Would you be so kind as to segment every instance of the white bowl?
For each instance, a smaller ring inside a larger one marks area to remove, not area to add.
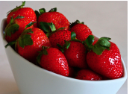
[[[59,75],[36,66],[23,58],[19,55],[9,46],[10,47],[5,48],[6,53],[15,79],[18,86],[21,94],[116,94],[116,93],[121,87],[124,83],[127,78],[127,76],[125,64],[123,60],[122,61],[124,68],[124,75],[122,78],[111,80],[92,81],[79,80],[77,79],[66,77]],[[4,18],[1,24],[1,32],[3,32],[5,25],[6,18],[5,20]],[[5,46],[7,43],[3,38],[3,40],[2,40]],[[1,36],[2,38],[4,37],[2,36]],[[1,35],[3,35],[2,33]]]

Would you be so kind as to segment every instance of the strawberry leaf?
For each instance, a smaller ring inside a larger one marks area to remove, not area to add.
[[[55,25],[52,23],[48,23],[49,26],[52,32],[55,32],[56,30]]]
[[[93,35],[89,35],[85,41],[82,42],[87,44],[86,45],[90,48],[92,48],[92,44],[94,41],[94,36]]]
[[[45,8],[41,8],[40,10],[39,8],[40,15],[46,12]]]
[[[94,36],[93,35],[89,35],[87,39],[84,41],[85,45],[86,47],[87,45],[87,49],[90,50],[91,50],[98,55],[101,55],[102,53],[105,49],[109,50],[111,45],[112,44],[108,41],[112,38],[105,37],[101,37],[93,46],[92,44],[94,41]]]
[[[11,17],[9,24],[6,26],[5,31],[4,38],[6,36],[10,36],[15,33],[15,32],[19,30],[19,25],[15,23],[15,19],[21,19],[25,17],[21,16],[18,16],[15,18]]]
[[[72,39],[71,41],[79,42],[82,43],[82,41],[77,39]]]
[[[43,53],[40,51],[37,57],[36,58],[36,59],[39,65],[40,63],[40,61]]]
[[[37,19],[38,19],[40,15],[46,12],[45,8],[41,8],[40,10],[39,8],[39,13],[36,9],[35,11],[35,15],[36,13]]]
[[[30,22],[30,23],[26,25],[25,29],[33,25],[35,22]]]
[[[101,37],[98,41],[98,43],[102,46],[107,47],[105,48],[110,47],[110,42],[108,41],[112,38],[105,37]]]
[[[23,31],[25,33],[23,34],[28,33],[33,33],[32,29],[30,28],[31,29],[27,29]]]
[[[39,18],[40,14],[36,9],[35,12],[37,19]]]
[[[64,53],[64,46],[62,46],[59,44],[56,45],[58,46],[60,51],[63,53]]]
[[[81,40],[76,39],[76,33],[75,32],[71,32],[71,40],[70,41],[82,42],[81,41]]]
[[[71,43],[69,41],[65,41],[64,48],[68,49],[69,48]]]
[[[53,8],[48,12],[56,12],[57,10],[56,6],[55,8]]]
[[[28,45],[33,45],[33,40],[31,39],[31,35],[28,33],[33,33],[32,29],[31,28],[29,29],[24,30],[20,36],[17,40],[17,43],[19,43],[19,45],[23,48]]]
[[[84,22],[79,22],[81,21],[77,20],[74,22],[70,23],[70,28],[71,28],[77,24],[84,24]]]
[[[52,33],[48,33],[50,32],[46,33],[47,38],[48,37],[51,36]]]
[[[18,39],[19,45],[23,48],[28,45],[33,45],[33,42],[31,38],[31,35],[27,34],[26,34],[24,35],[23,35]]]
[[[38,63],[39,65],[40,63],[40,62],[42,55],[48,55],[48,53],[46,49],[50,47],[48,47],[42,46],[42,50],[40,51],[39,52],[39,53],[36,59]]]
[[[55,31],[63,30],[66,28],[64,27],[62,27],[58,29]]]
[[[48,55],[48,53],[46,49],[45,49],[41,52],[45,55]]]
[[[76,37],[76,33],[75,32],[71,32],[71,40],[75,39]]]
[[[50,30],[49,25],[45,22],[40,22],[40,26],[43,31],[46,32],[50,32]]]
[[[96,45],[92,47],[93,53],[94,51],[97,55],[101,55],[102,53],[105,49],[106,48],[99,46],[101,45]]]
[[[5,49],[6,48],[9,46],[11,46],[15,44],[17,42],[15,41],[11,41],[13,42],[9,42],[9,43],[5,45]]]
[[[40,21],[40,26],[43,31],[46,32],[55,32],[56,30],[55,25],[53,23],[41,22]]]
[[[18,15],[15,19],[14,17],[14,21],[16,19],[21,19],[25,17],[23,16]]]
[[[18,32],[19,26],[18,24],[13,24],[11,25],[6,27],[5,30],[5,35],[3,36],[10,36],[16,32],[17,30]]]

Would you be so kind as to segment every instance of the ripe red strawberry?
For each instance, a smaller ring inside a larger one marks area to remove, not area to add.
[[[64,51],[64,54],[70,66],[75,67],[82,68],[86,68],[87,66],[86,61],[86,57],[85,59],[86,55],[86,49],[83,44],[79,42],[72,41],[68,43],[70,43],[70,44],[67,50],[66,48]]]
[[[8,25],[11,19],[11,17],[16,18],[18,16],[23,16],[25,21],[27,19],[32,20],[29,22],[36,22],[36,20],[37,18],[35,13],[33,9],[29,7],[22,7],[25,5],[25,1],[21,3],[23,4],[15,8],[8,12],[10,13],[7,15],[7,23]],[[36,23],[33,25],[36,26]]]
[[[17,38],[18,40],[18,38],[24,30],[25,29],[27,28],[27,25],[32,23],[31,20],[27,19],[22,16],[18,16],[15,18],[11,18],[10,23],[6,26],[5,30],[5,34],[4,35],[6,40],[9,42],[15,41]],[[28,28],[31,28],[33,27],[33,25],[30,27]]]
[[[43,50],[41,55],[39,55],[39,59],[40,58],[38,62],[39,62],[42,67],[43,68],[56,73],[64,76],[68,76],[69,74],[69,70],[68,63],[63,53],[56,48],[48,48]]]
[[[69,77],[74,77],[75,73],[75,72],[74,68],[69,66]]]
[[[72,23],[70,27],[72,28],[69,30],[76,33],[76,38],[82,41],[86,40],[86,38],[90,35],[92,35],[92,32],[89,27],[82,22],[81,24],[77,19],[74,23]]]
[[[54,33],[50,35],[52,36],[49,37],[50,42],[52,46],[53,47],[58,48],[57,44],[60,44],[62,47],[65,43],[65,41],[67,41],[71,40],[71,32],[67,30],[59,30]]]
[[[40,15],[38,12],[38,17],[39,15],[38,19],[38,23],[39,27],[41,27],[40,24],[40,22],[53,23],[55,25],[56,29],[62,28],[62,27],[66,30],[70,29],[69,28],[70,23],[69,22],[67,18],[61,13],[57,12],[57,8],[54,8],[52,9],[48,12],[46,12],[44,8],[42,9],[40,9]]]
[[[104,37],[100,38],[97,42],[97,40],[94,41],[93,46],[92,43],[88,43],[91,41],[93,42],[94,38],[94,36],[89,36],[89,38],[87,38],[86,43],[86,44],[90,49],[90,50],[87,54],[86,60],[87,58],[87,63],[92,70],[108,78],[113,79],[119,78],[123,76],[123,67],[122,65],[120,52],[116,44],[112,42],[109,42],[110,38]]]
[[[18,39],[16,45],[16,49],[19,54],[23,57],[30,61],[35,63],[36,58],[38,54],[38,52],[42,50],[42,46],[46,46],[49,47],[50,45],[49,39],[48,39],[46,35],[41,29],[33,27],[32,29],[28,29],[24,31]]]
[[[77,74],[76,79],[85,80],[102,80],[102,77],[99,75],[90,70],[84,69],[82,70],[80,70]]]

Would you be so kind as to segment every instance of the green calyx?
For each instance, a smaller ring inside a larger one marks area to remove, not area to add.
[[[65,41],[65,43],[62,47],[60,44],[57,44],[57,45],[62,52],[64,53],[64,50],[69,48],[71,43],[71,41],[82,42],[80,40],[76,39],[76,33],[75,32],[71,32],[71,40],[69,41]]]
[[[15,19],[21,19],[25,17],[21,16],[18,16],[15,18],[11,17],[9,24],[6,26],[5,31],[4,38],[6,36],[10,36],[15,33],[15,32],[19,30],[19,25],[15,23]]]
[[[28,45],[32,45],[33,43],[32,38],[31,40],[31,35],[27,34],[29,33],[33,33],[32,29],[25,29],[27,28],[34,24],[36,22],[31,22],[27,25],[26,26],[24,30],[18,39],[14,41],[10,42],[6,45],[5,44],[6,49],[9,45],[11,46],[15,44],[15,47],[18,42],[19,44],[22,48],[23,48]]]
[[[76,33],[75,32],[71,32],[71,40],[69,41],[81,42],[80,40],[76,39]]]
[[[31,26],[35,23],[37,22],[30,22],[30,23],[26,25],[25,29]]]
[[[28,30],[24,30],[20,37],[18,39],[19,46],[23,48],[28,45],[33,45],[33,40],[31,39],[31,35],[27,34],[29,33],[33,33],[32,29],[26,29]]]
[[[46,9],[45,8],[41,8],[41,9],[38,10],[40,11],[35,10],[35,14],[36,14],[38,20],[38,17],[44,13],[46,13]],[[57,10],[56,6],[54,9],[53,7],[50,11],[49,9],[49,12],[56,12]]]
[[[69,42],[71,41],[65,41],[65,43],[62,47],[60,44],[57,44],[57,45],[61,51],[62,52],[64,53],[64,50],[69,48],[71,43]]]
[[[35,12],[36,15],[38,20],[38,17],[42,14],[46,12],[45,8],[41,8],[40,10],[39,8],[39,13],[36,9]]]
[[[48,55],[48,53],[46,49],[48,49],[50,47],[42,46],[42,50],[40,51],[39,52],[39,53],[36,59],[39,64],[40,64],[40,62],[42,55]]]
[[[40,29],[41,29],[45,32],[47,37],[48,37],[52,34],[56,32],[57,31],[66,29],[64,28],[66,27],[62,27],[58,29],[56,29],[55,25],[53,23],[41,22],[40,23]]]
[[[87,39],[84,41],[83,40],[83,44],[85,44],[85,45],[89,51],[91,50],[98,55],[101,55],[102,53],[105,49],[110,50],[111,43],[108,41],[112,38],[105,37],[101,37],[93,46],[92,44],[94,41],[94,36],[93,35],[89,35]]]
[[[46,33],[47,37],[48,37],[55,32],[59,30],[64,30],[65,28],[64,27],[57,29],[56,28],[54,24],[53,23],[41,22],[40,23],[40,28]]]
[[[56,30],[55,25],[53,23],[41,22],[40,23],[40,27],[43,31],[47,33],[50,32],[55,32]]]
[[[18,39],[19,46],[20,45],[23,49],[25,46],[32,45],[33,45],[33,40],[31,39],[31,35],[28,33],[33,33],[32,28],[28,29],[25,29],[33,25],[35,22],[29,22],[31,23],[27,24],[24,30],[21,35]]]
[[[55,7],[56,8],[52,8],[49,12],[57,12],[57,8]]]
[[[70,28],[71,28],[77,24],[84,24],[84,22],[79,22],[81,21],[77,20],[74,22],[70,23]]]
[[[25,1],[23,1],[21,5],[11,10],[6,14],[10,14],[8,13],[16,11],[19,9],[24,7],[22,6],[25,6]]]

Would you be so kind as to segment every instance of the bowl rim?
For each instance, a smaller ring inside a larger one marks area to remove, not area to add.
[[[30,62],[28,64],[32,67],[38,69],[36,70],[42,71],[49,74],[50,75],[55,76],[62,79],[67,80],[73,81],[77,82],[75,81],[82,83],[88,83],[86,82],[91,83],[97,83],[101,82],[99,83],[107,82],[111,82],[115,81],[124,80],[124,82],[127,78],[127,74],[126,67],[124,60],[123,60],[121,56],[121,58],[124,70],[124,76],[120,78],[115,79],[103,80],[97,80],[99,81],[95,80],[97,81],[93,80],[81,80],[74,78],[68,77],[58,74],[55,73],[47,70],[43,68],[41,68],[35,65],[24,58],[22,57],[15,51],[9,46],[7,47],[9,48],[5,48],[5,50],[8,49],[12,50],[14,53],[16,55],[20,58],[24,59],[26,62]],[[3,43],[3,44],[6,43],[7,44],[6,40],[4,39],[3,32],[6,21],[6,18],[4,18],[1,23],[1,29],[0,33],[1,31],[1,35]]]

